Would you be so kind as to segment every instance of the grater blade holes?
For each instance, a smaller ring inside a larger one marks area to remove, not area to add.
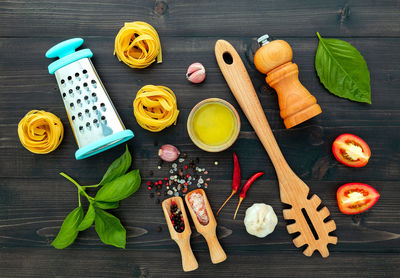
[[[71,102],[70,105],[71,109],[74,110],[75,108],[74,103]]]
[[[74,114],[71,118],[72,121],[75,121],[75,117]]]
[[[77,103],[80,108],[82,106],[82,102],[81,99],[77,99]]]
[[[80,113],[79,111],[78,116],[81,121],[83,118],[83,116],[81,112]]]
[[[106,111],[106,108],[104,103],[101,103],[100,106],[102,111]]]
[[[98,101],[97,100],[97,94],[96,93],[92,93],[92,97],[94,102]]]
[[[65,87],[65,80],[63,79],[62,78],[60,82],[63,87]]]
[[[91,80],[91,85],[92,83],[93,88],[97,88],[97,82],[95,80]]]
[[[75,77],[79,82],[81,80],[80,76],[78,72],[75,73]]]
[[[83,127],[84,126],[79,126],[79,130],[82,134],[84,132]]]
[[[85,68],[82,72],[85,78],[88,78],[88,74],[86,69]]]
[[[102,124],[106,125],[107,123],[106,118],[103,114],[103,116],[101,116],[101,120]]]
[[[66,97],[66,93],[63,93],[62,95],[65,100]]]

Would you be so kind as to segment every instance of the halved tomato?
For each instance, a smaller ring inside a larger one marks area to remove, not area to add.
[[[379,199],[380,195],[374,188],[366,184],[360,183],[349,183],[341,186],[337,191],[337,199],[339,208],[342,213],[347,214],[357,214],[365,211],[372,207],[377,201]]]
[[[337,137],[332,146],[332,150],[335,157],[338,161],[348,166],[353,167],[361,167],[365,166],[368,162],[371,155],[370,149],[366,142],[359,137],[352,134],[343,134]]]

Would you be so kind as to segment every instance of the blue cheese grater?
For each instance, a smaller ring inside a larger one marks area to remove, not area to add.
[[[111,148],[128,140],[134,136],[133,132],[125,127],[120,118],[90,59],[93,55],[90,49],[75,50],[83,44],[83,39],[79,38],[74,38],[62,42],[49,49],[46,54],[46,58],[60,58],[48,66],[49,73],[55,75],[75,138],[79,148],[75,154],[77,160],[89,157]]]

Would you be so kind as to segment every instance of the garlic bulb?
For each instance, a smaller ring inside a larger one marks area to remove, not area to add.
[[[244,222],[247,232],[252,235],[256,236],[260,238],[264,238],[265,237],[274,231],[276,225],[277,225],[278,221],[277,217],[272,207],[263,203],[256,203],[249,207],[246,211]]]

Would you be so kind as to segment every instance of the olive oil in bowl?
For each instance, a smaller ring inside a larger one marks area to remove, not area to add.
[[[201,101],[193,108],[189,116],[187,126],[189,135],[193,142],[200,148],[206,151],[213,152],[218,152],[229,148],[237,138],[240,130],[240,119],[234,107],[224,100],[216,98],[212,98]]]

